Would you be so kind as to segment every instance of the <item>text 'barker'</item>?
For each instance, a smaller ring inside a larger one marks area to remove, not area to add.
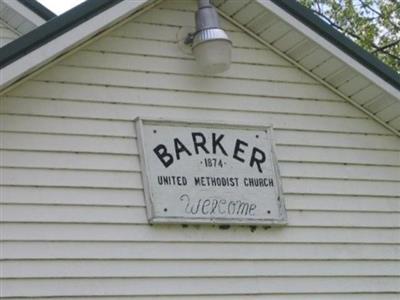
[[[229,148],[224,143],[225,134],[220,134],[212,133],[208,135],[201,132],[191,132],[190,143],[185,143],[177,137],[172,139],[172,149],[168,149],[165,144],[159,144],[152,150],[166,169],[175,162],[187,157],[195,155],[205,155],[209,154],[218,155],[222,155],[226,157],[230,157],[237,161],[247,164],[252,168],[256,168],[261,174],[263,171],[263,164],[266,160],[266,155],[264,151],[256,146],[252,147],[245,141],[240,139],[236,139],[233,145]]]

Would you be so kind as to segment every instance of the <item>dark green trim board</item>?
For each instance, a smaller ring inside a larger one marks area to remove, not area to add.
[[[57,16],[57,15],[35,0],[18,0],[18,2],[19,2],[32,11],[38,15],[42,18],[47,21]]]
[[[356,44],[341,33],[322,20],[309,9],[300,4],[295,0],[270,0],[275,4],[284,10],[311,29],[339,48],[354,59],[366,67],[387,82],[400,91],[400,75],[398,74],[391,68],[382,62],[377,58]]]
[[[0,68],[4,67],[25,55],[77,26],[105,10],[124,0],[88,0],[61,15],[52,19],[28,33],[0,48]]]

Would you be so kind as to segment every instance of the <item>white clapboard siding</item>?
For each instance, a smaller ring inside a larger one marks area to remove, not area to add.
[[[54,205],[25,205],[3,204],[1,207],[3,215],[0,221],[7,222],[20,222],[69,223],[93,223],[116,224],[147,224],[145,209],[141,207],[112,207],[108,206],[104,207],[96,206],[91,207],[74,205],[70,206]],[[291,226],[307,226],[330,227],[360,227],[383,228],[400,228],[399,219],[399,213],[387,213],[381,212],[377,213],[365,212],[332,212],[310,211],[293,211],[289,210],[288,213],[289,222]]]
[[[86,48],[89,51],[106,51],[111,53],[128,54],[145,55],[161,57],[178,58],[188,60],[193,60],[192,56],[181,51],[177,51],[176,41],[147,39],[141,39],[113,36],[108,36],[94,42]],[[263,48],[233,47],[232,50],[232,62],[244,64],[249,63],[256,65],[266,65],[292,67],[289,63],[278,56],[273,55],[271,51]]]
[[[321,277],[293,277],[284,279],[280,278],[259,277],[255,280],[247,277],[235,278],[192,278],[188,277],[178,278],[120,278],[102,279],[98,278],[86,279],[63,279],[63,286],[55,284],[59,279],[35,279],[3,280],[4,296],[51,296],[55,295],[68,296],[82,295],[89,296],[94,295],[99,296],[108,295],[124,295],[128,296],[133,294],[148,295],[173,295],[178,290],[185,295],[241,294],[258,294],[267,293],[271,294],[278,293],[283,289],[290,293],[333,293],[339,291],[352,293],[367,292],[383,292],[387,290],[397,291],[399,282],[398,278],[394,277],[372,277],[325,278]],[[93,293],[94,289],[98,293]]]
[[[88,86],[76,84],[56,83],[49,85],[41,81],[31,81],[19,89],[11,92],[16,98],[47,99],[45,98],[105,103],[116,103],[124,105],[134,105],[143,104],[162,106],[180,106],[192,108],[207,108],[217,110],[225,109],[247,111],[256,111],[282,113],[302,113],[306,115],[317,115],[354,118],[367,118],[362,113],[346,104],[342,101],[327,101],[308,99],[275,98],[264,96],[246,96],[244,101],[243,96],[208,93],[193,93],[181,91],[174,91],[162,90],[162,91],[125,88],[118,87]],[[79,92],[81,99],[76,99],[75,92]],[[219,101],[210,101],[210,95]]]
[[[62,66],[56,66],[37,76],[37,80],[73,83],[79,83],[123,87],[130,87],[154,89],[178,90],[198,92],[242,94],[245,90],[245,95],[268,95],[274,97],[283,97],[320,99],[334,99],[338,96],[326,91],[326,89],[319,85],[306,85],[297,83],[269,82],[268,81],[262,82],[244,79],[233,79],[202,77],[204,76],[195,77],[171,74],[149,73],[145,72],[116,70],[100,68],[96,69],[90,68]]]
[[[26,133],[4,132],[0,134],[2,142],[0,148],[4,150],[20,150],[49,151],[76,152],[103,154],[134,155],[138,155],[136,138],[121,138],[105,136],[106,137],[79,135],[43,134],[31,133]],[[276,153],[279,160],[283,161],[302,162],[319,162],[342,163],[389,166],[393,167],[400,166],[400,155],[398,150],[376,150],[333,147],[310,146],[280,144],[278,140]]]
[[[119,121],[99,120],[87,118],[30,116],[18,115],[1,115],[0,126],[0,131],[11,133],[22,133],[33,134],[38,133],[45,134],[80,135],[85,136],[123,138],[133,138],[137,136],[132,121],[123,120]],[[400,150],[400,143],[397,137],[368,134],[355,134],[350,135],[341,133],[322,132],[315,130],[311,131],[301,130],[293,131],[283,128],[275,127],[274,137],[278,144],[291,145],[313,146],[378,150]]]
[[[4,168],[0,170],[2,174],[2,185],[19,186],[42,186],[65,187],[97,187],[115,189],[119,188],[128,189],[143,189],[140,172],[133,172],[86,170],[59,170],[15,168]],[[294,177],[282,176],[282,180],[285,187],[284,192],[293,193],[324,194],[347,195],[384,196],[395,197],[400,194],[400,188],[399,181],[355,180],[349,180],[325,178],[320,178],[293,176]]]
[[[55,204],[78,205],[144,206],[143,190],[121,189],[115,190],[103,188],[65,187],[61,188],[48,186],[44,187],[18,186],[3,186],[0,201],[6,203]],[[396,212],[400,212],[400,204],[397,197],[364,196],[355,196],[337,195],[285,193],[286,205],[288,209],[330,211],[345,211]],[[29,190],[29,197],[26,196]]]
[[[176,37],[182,26],[193,26],[196,1],[166,0],[149,11],[115,29],[9,91],[0,100],[0,215],[2,299],[134,299],[237,300],[283,299],[294,300],[318,299],[323,300],[397,300],[400,292],[400,139],[337,95],[328,90],[224,19],[220,22],[233,42],[231,70],[221,74],[206,76],[198,72],[192,56],[178,49]],[[272,124],[288,216],[288,225],[284,226],[152,225],[147,224],[141,169],[134,120],[139,117],[221,121],[234,124]],[[235,18],[245,20],[250,28],[256,25],[260,28],[259,33],[294,55],[319,74],[322,64],[338,69],[330,78],[346,91],[346,68],[327,61],[325,52],[305,51],[296,34],[286,34],[286,27],[272,14],[257,15],[258,4],[253,1],[212,1]],[[354,93],[357,102],[378,97],[372,89],[370,94]],[[250,20],[243,10],[255,16]]]
[[[256,262],[238,261],[169,261],[162,260],[148,261],[133,260],[121,261],[79,261],[75,260],[67,261],[32,261],[27,261],[24,269],[20,269],[17,261],[5,261],[1,265],[5,278],[28,278],[33,277],[48,278],[67,277],[71,278],[78,277],[198,277],[222,277],[229,273],[229,277],[247,277],[302,276],[392,276],[400,275],[400,262],[386,261],[366,261],[362,262],[334,261],[325,262],[321,261],[260,261]],[[327,269],[322,268],[324,264],[329,265]]]
[[[197,242],[174,242],[170,243],[158,242],[81,242],[77,241],[57,242],[47,242],[41,241],[37,242],[21,241],[17,242],[6,242],[2,244],[3,255],[9,259],[142,259],[185,260],[189,259],[204,260],[245,260],[249,261],[260,260],[273,260],[277,259],[288,260],[321,260],[326,259],[332,260],[336,259],[343,260],[398,260],[400,245],[369,245],[359,244],[355,245],[329,244],[318,245],[309,243],[299,243],[295,245],[288,243],[248,243],[244,242],[238,243],[212,242],[203,243]]]
[[[247,227],[233,227],[227,230],[215,225],[204,225],[200,231],[195,225],[183,227],[179,225],[154,225],[150,227],[145,224],[123,224],[57,223],[51,223],[51,227],[44,222],[14,223],[9,222],[2,225],[2,236],[5,241],[46,241],[51,242],[60,241],[115,242],[119,241],[132,242],[201,242],[206,243],[210,242],[231,243],[237,242],[246,243],[286,243],[294,245],[299,243],[328,244],[380,244],[395,245],[400,230],[396,228],[328,227],[317,227],[291,226],[285,229],[270,227],[251,228]],[[288,260],[297,260],[296,256]]]
[[[318,115],[322,116],[360,119],[366,119],[365,115],[353,108],[346,109],[349,106],[341,101],[324,101],[309,99],[303,99],[273,98],[264,96],[260,97],[247,95],[246,96],[217,94],[209,93],[192,93],[180,91],[162,91],[113,87],[95,86],[82,86],[75,84],[55,83],[49,87],[45,82],[39,81],[33,81],[28,83],[19,89],[11,92],[16,100],[24,98],[38,100],[47,98],[61,100],[74,100],[79,102],[106,103],[110,104],[115,103],[128,106],[142,104],[171,107],[175,106],[179,106],[198,109],[205,108],[212,110],[226,110],[230,104],[229,110],[251,111],[295,114],[302,113],[306,115]],[[73,90],[78,87],[83,90],[79,100],[74,98]],[[209,100],[211,95],[217,99],[217,102]],[[5,98],[3,106],[8,102]],[[159,97],[161,93],[163,97]]]
[[[348,300],[375,300],[378,295],[380,300],[398,300],[398,293],[387,293],[383,294],[379,293],[359,293],[355,294],[351,293],[341,293],[339,294],[325,293],[326,294],[318,293],[318,299],[323,300],[335,300],[344,298]],[[296,300],[308,300],[316,294],[303,293],[299,294],[264,294],[260,293],[256,295],[246,295],[245,299],[254,300]],[[244,296],[226,295],[212,295],[164,295],[157,296],[157,299],[164,300],[174,300],[178,299],[193,300],[202,300],[211,298],[221,300],[242,300]],[[107,300],[126,299],[126,296],[119,296],[107,297],[101,296],[101,300]],[[40,300],[58,300],[58,297],[31,297],[31,299]],[[135,300],[147,300],[154,299],[154,296],[135,296]],[[70,300],[87,300],[87,297],[77,297],[64,297],[61,299]],[[4,297],[1,299],[10,300],[26,300],[26,298],[12,297],[13,298]]]
[[[2,174],[2,184],[7,185],[20,185],[43,186],[57,186],[90,187],[123,188],[127,188],[138,189],[142,188],[141,175],[137,172],[117,172],[85,171],[65,170],[25,169],[5,168],[1,170]]]
[[[139,105],[123,105],[119,106],[111,103],[90,103],[79,101],[61,100],[57,101],[40,99],[35,100],[20,98],[5,98],[0,108],[2,113],[41,115],[50,116],[104,119],[112,119],[130,121],[134,120],[137,116],[146,117],[153,117],[163,115],[183,119],[215,120],[224,121],[228,123],[246,123],[246,120],[252,120],[252,123],[261,124],[273,124],[275,128],[283,129],[306,130],[315,130],[335,132],[362,133],[388,135],[387,130],[369,119],[338,117],[332,118],[324,116],[308,116],[292,114],[276,113],[250,112],[246,110],[240,111],[231,110],[228,108],[222,109],[190,108],[179,106],[171,107],[173,106],[149,105],[146,103]],[[141,98],[141,89],[137,95],[135,89],[135,93],[131,96]],[[213,95],[206,94],[207,98],[212,98]],[[242,95],[242,99],[247,98]]]
[[[135,155],[73,153],[63,152],[7,150],[1,150],[1,155],[0,166],[10,168],[33,169],[67,170],[115,172],[140,172],[139,157]],[[302,177],[306,178],[345,179],[385,181],[395,181],[400,182],[399,175],[400,167],[396,166],[380,166],[348,164],[329,164],[293,162],[281,160],[280,165],[280,172],[283,177],[293,178]]]
[[[74,170],[82,170],[115,171],[119,171],[140,172],[140,168],[139,157],[136,155],[120,155],[98,154],[62,152],[36,151],[26,151],[2,150],[0,164],[5,167],[11,167],[51,169]]]
[[[62,64],[66,66],[85,67],[92,67],[108,69],[113,69],[129,71],[134,70],[146,72],[160,72],[180,74],[195,76],[202,76],[201,72],[195,68],[196,62],[193,60],[186,60],[180,61],[176,58],[172,58],[152,57],[140,55],[132,55],[114,54],[91,51],[83,51],[65,60]],[[228,71],[224,73],[224,78],[250,79],[264,81],[282,81],[315,84],[315,81],[295,68],[283,68],[279,66],[271,66],[267,69],[262,66],[245,65],[237,63],[232,65]]]
[[[142,190],[125,189],[87,188],[65,187],[61,188],[55,187],[39,187],[15,186],[2,186],[2,196],[0,200],[5,203],[22,203],[45,204],[68,204],[91,205],[115,205],[130,206],[134,205],[139,206],[144,206],[144,196]]]
[[[175,49],[177,48],[176,41],[177,43],[177,34],[181,28],[177,26],[175,27],[165,27],[162,25],[153,25],[133,22],[114,31],[110,37],[116,37],[126,39],[144,39],[152,41],[157,41],[161,42],[174,43]],[[265,49],[262,45],[256,41],[253,40],[241,32],[230,31],[226,31],[228,36],[233,40],[233,47],[236,48]],[[132,28],[137,28],[137,31],[133,31]],[[177,54],[181,56],[184,54]],[[187,53],[185,56],[188,57]]]
[[[160,6],[134,19],[134,22],[151,24],[155,24],[164,25],[165,27],[170,26],[182,27],[183,26],[195,26],[195,21],[193,16],[193,12],[181,10],[165,9],[161,6]],[[225,29],[229,30],[240,31],[234,25],[220,17],[220,25]]]

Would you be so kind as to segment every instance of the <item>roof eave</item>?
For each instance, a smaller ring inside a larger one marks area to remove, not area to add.
[[[53,19],[29,33],[0,49],[0,61],[2,76],[0,76],[0,92],[3,93],[12,88],[13,84],[30,75],[45,64],[57,58],[59,58],[69,50],[83,43],[90,38],[104,31],[114,24],[132,14],[141,12],[154,5],[159,2],[152,0],[139,0],[131,1],[115,0],[111,1],[107,0],[89,0],[68,12]]]
[[[18,2],[19,2],[26,7],[39,16],[46,21],[47,21],[57,16],[56,14],[55,14],[37,1],[35,0],[18,0]]]
[[[93,1],[87,1],[66,12],[62,15],[51,20],[41,26],[6,45],[0,49],[0,68],[3,68],[35,49],[36,49],[59,36],[84,22],[85,21],[98,14],[110,7],[122,1],[123,0],[115,0],[111,1],[107,0],[97,0]]]
[[[391,68],[382,62],[376,57],[365,50],[345,36],[330,26],[313,13],[313,12],[297,2],[292,0],[270,0],[276,5],[283,9],[295,18],[320,35],[358,62],[363,65],[384,80],[400,91],[400,75],[398,74]]]

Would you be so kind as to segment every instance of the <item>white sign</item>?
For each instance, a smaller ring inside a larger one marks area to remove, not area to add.
[[[151,223],[207,223],[230,224],[286,224],[286,215],[278,169],[271,138],[272,127],[245,126],[221,124],[137,119],[136,126],[142,168],[148,218]]]

